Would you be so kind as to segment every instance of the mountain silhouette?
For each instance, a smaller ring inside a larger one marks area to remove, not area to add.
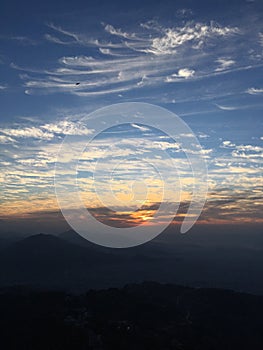
[[[183,236],[180,242],[178,236],[167,235],[167,242],[155,240],[133,248],[120,249],[103,247],[89,242],[71,230],[56,236],[48,234],[38,234],[13,242],[9,240],[7,245],[1,247],[0,258],[0,287],[21,286],[30,286],[65,290],[74,292],[83,292],[90,288],[97,288],[120,287],[128,283],[139,283],[146,280],[151,280],[166,283],[177,283],[185,285],[200,287],[214,287],[236,289],[261,294],[263,290],[262,273],[263,259],[261,249],[244,248],[222,247],[198,244],[198,236],[194,241],[192,237]]]
[[[59,285],[63,286],[69,284],[74,284],[75,281],[87,280],[93,269],[97,269],[101,265],[109,265],[119,263],[120,257],[104,252],[98,252],[92,248],[79,246],[68,242],[58,237],[47,234],[38,234],[26,238],[11,245],[2,251],[0,258],[0,282],[2,285],[19,284],[27,284],[55,286]]]
[[[46,234],[39,234],[27,237],[10,245],[1,251],[0,258],[0,286],[4,287],[18,285],[74,290],[74,291],[85,290],[89,288],[103,288],[111,286],[119,286],[131,282],[139,282],[149,278],[162,274],[162,266],[158,265],[163,259],[162,254],[151,245],[125,249],[114,249],[98,246],[86,240],[73,231],[68,231],[57,236]]]
[[[103,251],[108,250],[107,248],[100,246],[97,245],[91,242],[84,238],[73,230],[69,230],[59,234],[57,237],[66,241],[70,243],[75,244],[79,246],[86,247],[90,248],[94,250],[98,250]]]

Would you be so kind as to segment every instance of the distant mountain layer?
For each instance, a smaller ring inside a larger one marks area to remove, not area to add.
[[[48,288],[78,292],[93,288],[120,287],[128,283],[137,283],[149,280],[165,283],[176,283],[198,287],[218,287],[263,294],[263,251],[260,245],[247,247],[247,238],[243,236],[243,242],[239,246],[229,245],[223,239],[215,241],[211,233],[211,238],[201,240],[202,236],[167,234],[165,239],[152,241],[137,247],[125,249],[113,249],[99,246],[89,242],[73,231],[68,231],[57,236],[42,234],[31,236],[14,242],[10,241],[0,249],[0,287],[19,285],[25,285],[43,288]]]
[[[0,258],[0,286],[21,285],[29,285],[59,289],[63,288],[68,289],[85,289],[91,287],[98,287],[112,285],[114,282],[118,284],[119,273],[126,275],[125,267],[132,263],[130,255],[117,254],[117,250],[100,247],[83,239],[73,231],[64,233],[60,237],[44,234],[40,234],[31,236],[9,245],[1,251]],[[136,262],[153,261],[148,257],[136,254]],[[111,276],[111,271],[114,276]]]
[[[58,237],[44,234],[40,234],[28,237],[9,246],[1,252],[0,259],[0,281],[2,285],[22,284],[43,285],[54,287],[62,287],[72,283],[73,285],[76,278],[80,280],[87,269],[96,268],[101,265],[106,264],[118,263],[119,257],[109,253],[100,252],[88,247],[82,247],[68,242]]]

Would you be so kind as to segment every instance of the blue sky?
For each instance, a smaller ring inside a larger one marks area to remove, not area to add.
[[[259,0],[240,1],[169,1],[100,2],[80,1],[68,2],[48,1],[41,3],[11,1],[1,4],[0,65],[0,130],[2,199],[1,204],[2,219],[6,222],[21,218],[28,218],[57,210],[53,182],[53,173],[58,146],[66,135],[84,135],[90,132],[80,119],[88,113],[110,104],[124,102],[146,102],[164,107],[180,116],[194,131],[205,151],[209,174],[209,188],[208,203],[201,220],[212,222],[239,221],[249,222],[262,220],[262,170],[263,130],[262,126],[263,88],[262,74],[263,56],[263,3]],[[130,126],[130,137],[134,139],[134,127]]]

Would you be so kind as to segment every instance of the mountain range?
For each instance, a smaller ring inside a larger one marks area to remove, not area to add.
[[[258,248],[250,247],[212,244],[196,237],[166,236],[166,240],[154,240],[144,245],[126,249],[115,249],[98,246],[86,240],[73,231],[69,230],[58,235],[40,234],[8,240],[5,236],[5,244],[0,247],[0,287],[16,286],[20,285],[67,290],[76,292],[94,288],[120,287],[128,283],[138,283],[147,280],[157,281],[163,283],[176,283],[198,287],[216,287],[263,294],[263,282],[261,277],[263,272],[263,254],[258,243]]]

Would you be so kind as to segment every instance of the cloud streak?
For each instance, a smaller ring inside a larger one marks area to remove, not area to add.
[[[215,61],[221,65],[217,68],[216,67],[216,71],[221,72],[219,71],[223,71],[230,68],[231,67],[236,63],[234,60],[226,58],[219,58]]]
[[[38,126],[19,128],[5,128],[1,129],[1,133],[5,135],[0,135],[0,142],[3,143],[11,142],[15,142],[14,138],[30,138],[44,140],[49,140],[53,139],[57,135],[64,135],[62,136],[71,135],[87,135],[92,134],[93,130],[87,128],[83,123],[79,122],[74,122],[67,120],[62,120],[55,123],[48,123]]]
[[[263,88],[255,88],[254,87],[247,89],[247,90],[246,92],[251,95],[258,95],[263,94]]]
[[[165,27],[153,22],[143,23],[133,31],[123,30],[110,24],[103,24],[104,32],[103,37],[91,38],[86,35],[64,29],[51,23],[47,25],[54,33],[45,33],[45,39],[55,44],[62,45],[78,45],[88,47],[97,50],[97,54],[90,56],[81,55],[61,57],[58,61],[58,67],[46,71],[39,69],[29,69],[27,75],[20,75],[26,88],[26,94],[63,92],[81,96],[88,96],[93,97],[110,94],[116,94],[133,90],[154,89],[161,86],[165,87],[167,83],[175,83],[189,80],[206,78],[214,74],[224,73],[236,62],[226,58],[218,58],[217,62],[221,65],[215,69],[209,68],[201,71],[198,66],[209,59],[209,45],[217,46],[220,40],[235,40],[236,36],[241,35],[240,29],[234,26],[223,26],[212,21],[208,23],[182,21],[182,25],[174,27]],[[17,65],[13,64],[12,68],[21,69]]]

